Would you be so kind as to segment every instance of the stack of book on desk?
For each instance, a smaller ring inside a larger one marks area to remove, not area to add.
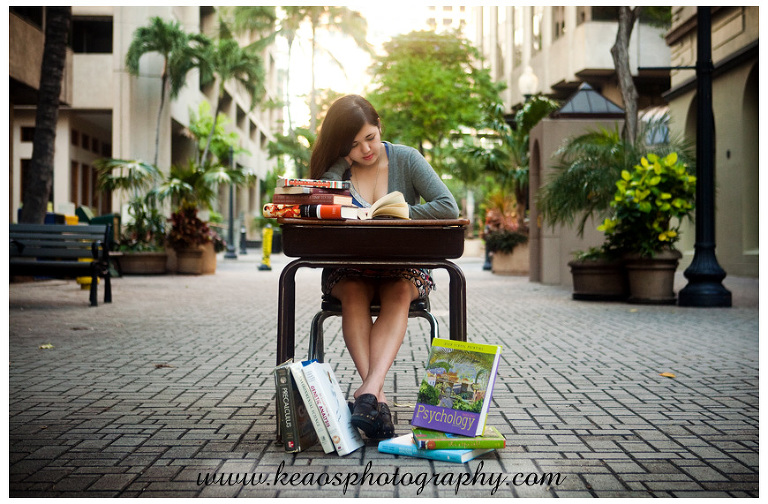
[[[505,438],[495,427],[485,425],[499,364],[501,347],[497,345],[480,344],[434,338],[426,370],[420,387],[412,420],[413,429],[410,434],[379,442],[379,452],[455,462],[466,462],[491,451],[505,447]]]
[[[339,181],[287,178],[278,178],[272,201],[263,206],[262,215],[267,218],[301,218],[324,219],[367,219],[381,217],[409,219],[409,208],[400,192],[395,191],[382,197],[371,208],[360,208],[353,203],[349,181]]]
[[[285,451],[293,453],[302,451],[319,442],[325,453],[337,453],[342,456],[351,453],[364,445],[357,430],[351,423],[351,413],[330,365],[313,361],[293,363],[292,359],[274,368],[274,373],[277,393],[278,417]]]

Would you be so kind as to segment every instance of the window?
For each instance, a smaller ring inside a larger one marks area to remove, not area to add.
[[[72,48],[75,53],[112,53],[113,47],[113,19],[110,17],[74,17],[72,21],[71,38]]]
[[[99,209],[99,191],[96,190],[98,181],[98,173],[96,169],[92,168],[90,169],[91,183],[91,207]]]
[[[523,11],[522,7],[513,7],[513,31],[512,35],[513,45],[513,68],[519,67],[522,63],[523,39],[524,35],[523,30]]]
[[[565,6],[553,6],[552,9],[553,33],[553,40],[556,40],[562,37],[565,33]]]
[[[542,47],[542,32],[543,10],[543,6],[534,6],[531,22],[532,22],[532,50],[535,52],[541,51]]]
[[[35,127],[22,127],[21,130],[21,141],[24,142],[32,142],[34,138]]]
[[[80,141],[79,137],[79,133],[77,130],[73,129],[71,131],[71,144],[77,146],[79,145],[79,141]]]
[[[91,179],[90,172],[91,170],[89,166],[83,164],[80,168],[80,178],[81,182],[80,186],[82,191],[80,195],[80,204],[88,205],[90,199],[91,191]]]
[[[71,161],[70,174],[70,201],[75,203],[76,207],[80,203],[79,199],[79,185],[80,181],[79,174],[79,164],[75,161]]]
[[[81,144],[84,149],[90,149],[90,139],[89,135],[83,133],[82,136],[82,144]]]
[[[588,7],[582,6],[578,6],[577,9],[577,25],[580,25],[587,21],[588,9]]]
[[[95,138],[92,139],[91,147],[91,151],[97,154],[99,153],[99,146],[100,148],[99,140]]]
[[[111,144],[109,143],[103,142],[101,148],[101,155],[108,158],[111,157],[112,153]]]

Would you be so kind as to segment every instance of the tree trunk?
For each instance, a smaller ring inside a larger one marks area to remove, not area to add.
[[[168,75],[167,70],[168,62],[166,59],[164,66],[163,73],[161,79],[161,99],[157,119],[156,130],[155,147],[154,166],[158,168],[160,132],[162,121],[162,115],[165,102]]]
[[[317,107],[316,100],[315,77],[315,64],[316,42],[315,38],[316,30],[316,24],[313,20],[312,27],[311,54],[311,81],[310,104],[310,130],[313,134],[317,133],[316,126],[317,128]]]
[[[611,50],[625,111],[625,121],[623,133],[624,140],[634,143],[636,139],[638,118],[638,94],[633,79],[630,68],[628,47],[634,25],[642,7],[633,8],[622,6],[619,10],[618,30],[615,43]]]
[[[286,72],[286,106],[288,122],[288,134],[291,135],[293,134],[293,128],[291,111],[290,90],[290,74],[291,76],[290,68],[292,51],[292,47],[294,39],[292,36],[288,40],[288,72]]]
[[[52,187],[55,140],[62,80],[66,59],[66,44],[71,18],[71,7],[47,7],[45,38],[34,133],[32,158],[28,169],[22,175],[24,181],[23,206],[19,222],[24,223],[43,223]]]
[[[217,124],[218,113],[220,112],[221,102],[220,98],[223,94],[223,81],[218,89],[216,100],[216,106],[213,117],[213,122],[211,130],[209,132],[204,150],[199,163],[203,166],[206,164],[206,159],[208,155]]]

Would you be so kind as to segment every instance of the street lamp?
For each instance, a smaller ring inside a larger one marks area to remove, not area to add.
[[[732,294],[721,283],[727,274],[718,263],[715,252],[715,227],[714,136],[712,101],[712,80],[713,64],[711,58],[711,8],[699,6],[697,12],[697,115],[696,160],[697,175],[695,220],[696,238],[694,257],[689,267],[685,270],[684,275],[689,282],[678,294],[678,302],[679,306],[702,307],[732,307]]]
[[[525,70],[518,80],[518,87],[526,102],[528,102],[533,95],[538,91],[539,81],[538,77],[535,75],[531,66],[526,66]]]
[[[237,256],[234,245],[234,215],[233,217],[234,209],[234,193],[232,180],[230,181],[229,194],[229,218],[228,237],[226,250],[224,258],[229,259],[237,259]],[[230,147],[230,161],[231,169],[234,170],[234,151],[233,147]]]

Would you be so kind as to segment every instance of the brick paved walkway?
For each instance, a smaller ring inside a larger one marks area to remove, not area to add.
[[[725,497],[758,495],[758,281],[727,277],[725,283],[734,293],[733,309],[699,309],[571,301],[569,291],[482,271],[480,258],[461,259],[467,280],[469,340],[503,344],[503,360],[489,421],[507,436],[507,448],[461,466],[378,454],[374,442],[344,458],[324,454],[316,447],[293,457],[274,441],[274,386],[270,373],[274,364],[277,279],[285,257],[273,257],[274,271],[256,271],[256,251],[237,260],[222,261],[213,276],[126,277],[113,281],[113,304],[89,309],[86,294],[72,282],[54,281],[9,285],[10,496],[109,497],[113,496],[368,497],[414,496],[505,497]],[[399,434],[406,433],[427,349],[426,324],[415,319],[386,384]],[[319,304],[319,271],[301,270],[298,274],[297,349],[305,351],[309,320]],[[335,319],[326,323],[327,358],[348,393],[358,383]],[[432,304],[442,328],[447,328],[448,275],[439,269]],[[206,474],[232,475],[231,484],[199,484]],[[546,474],[561,479],[541,482]]]

